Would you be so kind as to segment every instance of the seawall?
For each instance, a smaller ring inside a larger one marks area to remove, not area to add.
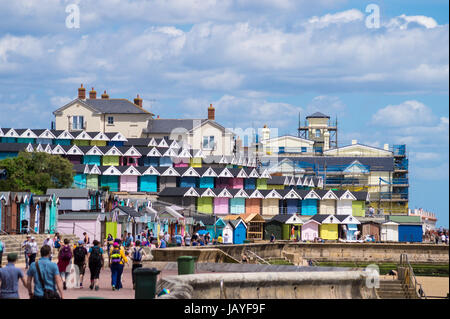
[[[240,273],[186,275],[165,277],[158,282],[157,291],[167,288],[172,293],[159,297],[166,299],[219,299],[223,298],[230,299],[377,299],[375,288],[366,287],[366,274],[362,271],[334,271],[332,272],[290,272]],[[221,288],[221,281],[224,287]]]

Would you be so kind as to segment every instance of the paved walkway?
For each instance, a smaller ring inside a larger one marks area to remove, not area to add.
[[[110,299],[134,299],[135,293],[132,288],[131,269],[131,265],[126,265],[122,277],[122,282],[123,288],[117,291],[112,291],[111,284],[111,273],[109,268],[105,267],[100,273],[99,288],[101,288],[97,291],[89,289],[90,279],[90,275],[89,268],[86,269],[85,278],[83,281],[83,288],[69,288],[64,291],[64,299],[77,299],[81,297],[94,297]],[[21,299],[27,299],[29,298],[27,289],[23,287],[22,283],[19,283],[19,294]],[[165,270],[158,276],[158,280],[164,276],[177,275],[177,270]],[[23,271],[26,277],[25,265],[17,265]]]

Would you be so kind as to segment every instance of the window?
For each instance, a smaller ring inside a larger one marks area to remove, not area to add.
[[[320,129],[316,129],[315,134],[316,139],[318,137],[320,137],[321,131],[320,133]]]
[[[301,147],[301,151],[302,153],[306,153],[307,151],[307,147]]]
[[[114,123],[114,117],[110,116],[109,115],[107,121],[108,119],[108,125],[113,125]]]
[[[203,149],[214,149],[215,144],[214,141],[214,136],[204,136],[203,139]]]
[[[73,116],[72,119],[72,129],[77,130],[79,130],[84,129],[84,117],[82,116]]]

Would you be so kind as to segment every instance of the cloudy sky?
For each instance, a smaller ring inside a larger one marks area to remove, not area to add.
[[[346,145],[356,138],[361,144],[376,145],[406,143],[410,161],[410,207],[430,210],[438,215],[440,225],[448,226],[449,204],[449,111],[449,5],[447,0],[376,1],[326,0],[150,0],[143,1],[119,0],[0,0],[0,127],[33,128],[49,127],[53,118],[52,111],[74,98],[81,83],[89,89],[94,86],[99,96],[105,89],[111,98],[127,98],[131,100],[138,94],[144,99],[144,107],[163,118],[205,118],[210,102],[216,107],[216,119],[226,127],[244,129],[267,125],[282,134],[296,134],[299,114],[302,119],[311,112],[320,111],[339,121],[339,145]],[[74,3],[79,10],[79,28],[70,28],[75,21],[70,16]],[[379,7],[379,20],[372,19],[374,11],[365,8],[372,3]]]

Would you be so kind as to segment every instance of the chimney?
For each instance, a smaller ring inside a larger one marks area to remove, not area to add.
[[[102,99],[109,99],[109,95],[106,93],[106,89],[103,94],[101,96]]]
[[[215,119],[215,109],[212,105],[211,103],[210,106],[208,109],[208,120],[214,121]]]
[[[96,92],[92,86],[92,89],[89,93],[89,98],[92,99],[96,99]]]
[[[384,150],[389,151],[389,144],[384,144]]]
[[[83,86],[83,85],[82,83],[80,88],[78,88],[78,98],[83,100],[86,99],[86,90]]]
[[[142,101],[143,101],[139,96],[139,94],[137,94],[137,96],[134,100],[134,104],[140,107],[141,109],[142,107]]]
[[[353,145],[357,144],[357,140],[352,140],[352,145]]]

